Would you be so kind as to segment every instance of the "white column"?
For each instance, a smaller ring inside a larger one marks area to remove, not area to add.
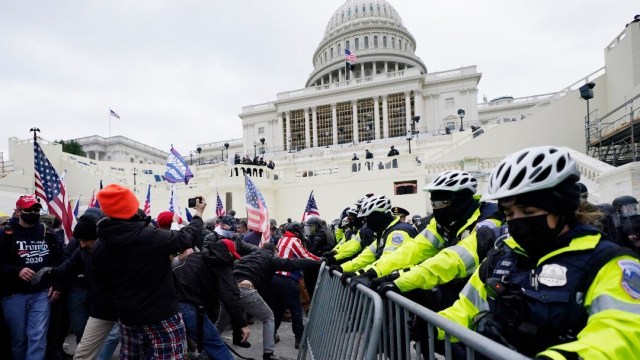
[[[365,77],[364,64],[365,63],[361,63],[360,66],[361,78],[364,78]]]
[[[375,95],[374,100],[374,114],[373,118],[374,126],[374,138],[376,139],[380,139],[380,135],[379,116],[380,116],[379,111],[379,97]]]
[[[290,111],[286,111],[286,140],[285,138],[286,145],[286,150],[289,151],[291,150],[291,146],[292,142],[290,141],[291,139],[291,122]]]
[[[357,100],[353,100],[352,103],[352,130],[353,134],[352,139],[353,143],[357,143],[359,142],[358,129],[357,104]]]
[[[411,108],[410,97],[410,93],[411,92],[408,91],[404,92],[405,98],[405,113],[406,129],[408,130],[410,129],[411,121]]]
[[[425,124],[426,119],[425,118],[423,106],[424,106],[422,94],[422,92],[419,88],[418,90],[414,90],[415,114],[416,116],[420,116],[421,118],[419,123],[416,123],[416,129],[422,129],[424,130],[419,130],[423,133],[427,132],[426,131]]]
[[[388,64],[386,60],[384,63],[384,73],[386,74],[388,71]]]
[[[304,124],[305,148],[309,148],[310,146],[310,135],[309,116],[309,109],[305,107],[304,112]]]
[[[372,75],[375,76],[377,72],[376,71],[376,63],[375,61],[371,64],[373,65],[372,68]]]
[[[395,64],[395,70],[396,72],[399,71],[399,64],[397,61]]]
[[[332,144],[335,145],[338,143],[338,139],[337,120],[337,106],[336,102],[331,104],[332,122]]]
[[[278,113],[277,115],[276,122],[275,135],[273,132],[271,135],[271,144],[283,144],[283,148],[286,148],[285,139],[282,139],[283,135],[283,123],[282,114]]]
[[[319,138],[317,127],[317,108],[314,106],[312,109],[312,127],[313,143],[313,147],[317,147],[318,145],[318,136]]]
[[[388,112],[387,95],[382,95],[383,102],[382,106],[383,114],[383,136],[385,139],[389,137],[389,131]]]
[[[330,72],[329,75],[329,83],[332,83],[333,81],[333,72]]]

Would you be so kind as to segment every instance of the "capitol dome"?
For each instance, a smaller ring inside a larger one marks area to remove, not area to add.
[[[416,42],[413,36],[405,27],[400,16],[392,6],[385,0],[347,0],[341,7],[337,9],[328,21],[323,38],[313,55],[313,60],[314,69],[307,80],[306,87],[317,86],[329,83],[341,81],[348,77],[345,73],[345,48],[357,55],[358,63],[352,73],[352,78],[366,78],[377,74],[417,67],[423,72],[427,72],[426,67],[420,58],[415,55]]]

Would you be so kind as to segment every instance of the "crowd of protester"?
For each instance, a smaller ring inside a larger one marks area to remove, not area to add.
[[[531,357],[543,359],[602,358],[629,358],[640,340],[640,261],[640,217],[637,198],[623,194],[607,204],[589,204],[587,189],[580,182],[575,162],[566,151],[549,146],[524,150],[508,157],[493,171],[485,197],[477,193],[478,180],[467,172],[455,170],[440,173],[423,189],[429,193],[433,213],[424,216],[393,205],[386,195],[366,194],[347,207],[331,222],[313,215],[300,222],[288,219],[280,225],[272,219],[268,243],[231,209],[227,215],[203,221],[206,200],[197,201],[193,218],[188,224],[176,214],[166,211],[153,218],[145,215],[131,189],[112,183],[96,194],[101,208],[89,208],[80,216],[67,245],[59,223],[46,223],[40,213],[42,206],[33,195],[20,196],[13,215],[3,223],[0,232],[0,317],[0,347],[4,359],[59,359],[67,356],[61,347],[67,333],[74,333],[77,344],[74,359],[110,359],[119,345],[121,358],[183,359],[187,354],[205,354],[211,359],[234,359],[220,335],[231,329],[233,345],[251,347],[250,322],[262,323],[262,359],[275,359],[275,345],[279,340],[278,330],[285,315],[291,319],[295,348],[300,346],[309,299],[313,297],[320,263],[330,265],[330,274],[338,276],[345,287],[367,286],[385,297],[389,291],[396,292],[444,316]],[[408,335],[425,349],[430,346],[427,325],[419,318],[411,318]],[[514,314],[512,306],[517,307],[518,322],[504,320],[504,313]],[[464,357],[464,347],[454,345],[454,356]],[[393,350],[397,359],[409,356],[400,348]],[[441,351],[441,341],[436,341],[436,351]],[[580,300],[568,295],[582,293]]]
[[[241,158],[239,154],[235,154],[234,159],[234,164],[237,165],[241,164],[248,165],[265,166],[271,169],[275,169],[275,163],[271,160],[265,162],[264,158],[256,155],[252,159],[250,156],[246,155]]]

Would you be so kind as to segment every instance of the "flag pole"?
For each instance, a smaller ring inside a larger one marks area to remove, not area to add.
[[[109,128],[108,136],[111,137],[111,125],[110,121],[111,117],[111,109],[109,109],[108,120],[108,130]]]

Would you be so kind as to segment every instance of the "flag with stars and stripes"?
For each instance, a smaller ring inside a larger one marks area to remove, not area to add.
[[[61,221],[64,231],[65,239],[66,244],[72,236],[73,212],[71,207],[69,197],[64,182],[58,175],[56,171],[46,156],[38,143],[34,140],[34,158],[35,190],[36,196],[44,199],[50,213],[56,217]]]
[[[319,217],[320,215],[316,201],[313,194],[313,191],[311,191],[310,195],[305,208],[302,219],[303,223],[310,216],[317,216]]]
[[[146,216],[149,216],[150,214],[150,189],[151,185],[149,183],[144,205],[143,210]]]
[[[223,206],[219,193],[217,193],[216,208],[216,216],[219,217],[224,216],[226,213]]]
[[[346,66],[349,71],[352,71],[358,61],[357,56],[348,49],[345,49],[345,56]]]
[[[245,175],[246,195],[247,221],[247,226],[250,230],[257,231],[262,233],[262,238],[259,244],[260,248],[264,244],[269,242],[271,237],[269,216],[268,211],[264,197],[251,181],[250,177]]]

